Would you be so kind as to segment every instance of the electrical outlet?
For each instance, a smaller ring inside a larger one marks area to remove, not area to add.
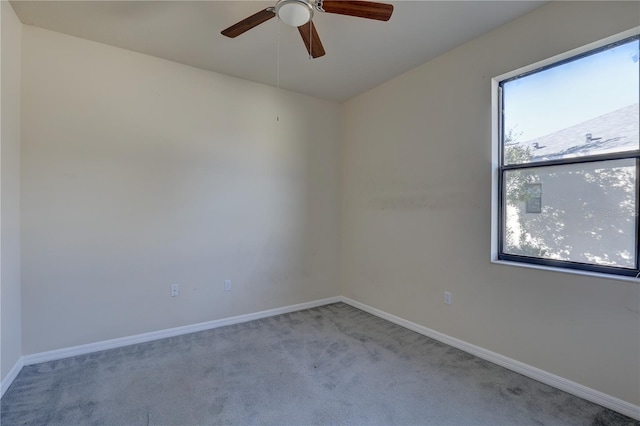
[[[170,293],[171,297],[174,297],[179,296],[180,292],[180,285],[178,284],[172,284],[170,288]]]
[[[227,291],[231,291],[231,287],[232,285],[231,280],[225,280],[224,283],[224,291],[229,292]]]
[[[445,291],[444,294],[444,303],[450,305],[452,302],[452,293],[450,292]]]

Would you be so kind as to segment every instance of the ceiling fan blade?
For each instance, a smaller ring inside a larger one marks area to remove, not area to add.
[[[317,58],[325,55],[325,51],[321,42],[318,34],[316,30],[315,26],[311,20],[305,24],[298,27],[301,36],[309,53],[313,58]]]
[[[322,3],[322,7],[325,12],[378,20],[383,21],[388,21],[393,13],[394,5],[367,1],[331,0],[324,0]]]
[[[250,17],[244,19],[237,23],[222,31],[221,34],[231,38],[234,38],[255,27],[276,16],[274,11],[272,7],[270,7],[258,12]]]

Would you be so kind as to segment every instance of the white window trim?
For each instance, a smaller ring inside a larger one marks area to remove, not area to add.
[[[491,113],[492,179],[491,202],[491,263],[501,265],[556,272],[607,279],[640,283],[640,277],[631,277],[627,276],[594,272],[582,270],[557,267],[520,262],[515,262],[498,259],[499,235],[498,229],[499,223],[499,210],[498,197],[500,189],[499,182],[500,151],[499,146],[500,130],[499,121],[501,117],[499,113],[499,83],[512,77],[547,66],[638,34],[640,30],[640,26],[631,29],[566,52],[504,74],[491,78]]]

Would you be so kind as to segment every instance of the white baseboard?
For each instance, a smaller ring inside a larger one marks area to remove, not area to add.
[[[316,307],[341,301],[339,297],[333,297],[314,301],[242,315],[168,329],[119,338],[55,350],[32,354],[24,356],[24,365],[31,365],[75,356],[147,342],[196,332],[250,321]]]
[[[6,391],[13,382],[20,372],[24,365],[24,357],[21,356],[16,362],[6,376],[1,382],[0,389],[0,398],[4,395]]]
[[[401,326],[459,349],[483,359],[571,394],[605,407],[637,420],[640,420],[640,406],[633,404],[540,369],[464,341],[455,338],[388,313],[345,297],[340,297],[341,301],[354,307]]]

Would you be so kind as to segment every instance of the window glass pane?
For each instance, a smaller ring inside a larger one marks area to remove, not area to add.
[[[624,159],[611,161],[510,170],[504,172],[503,187],[505,209],[504,214],[503,253],[577,262],[591,264],[635,268],[636,220],[639,212],[636,203],[636,159]]]
[[[600,52],[503,83],[504,164],[517,164],[634,150],[639,149],[639,106],[640,80],[639,40],[635,39]]]

